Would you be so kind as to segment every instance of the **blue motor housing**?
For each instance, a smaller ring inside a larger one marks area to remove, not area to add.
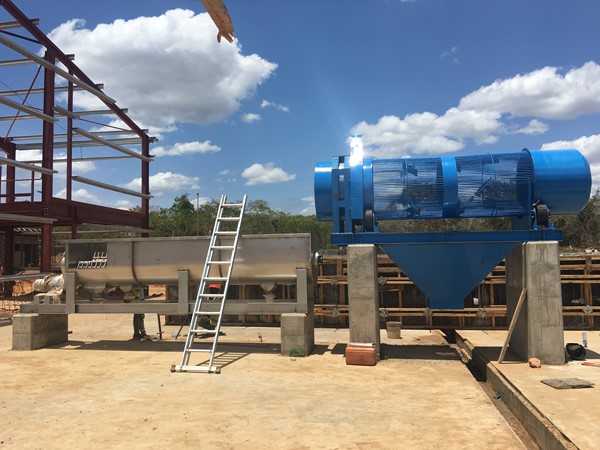
[[[334,222],[334,233],[354,232],[355,228],[375,219],[382,220],[505,217],[522,218],[528,225],[535,205],[542,204],[554,215],[576,214],[588,203],[591,187],[591,174],[588,162],[578,150],[525,150],[521,152],[438,157],[373,160],[367,159],[361,164],[351,166],[347,156],[337,157],[330,162],[317,163],[315,170],[315,203],[318,220]]]

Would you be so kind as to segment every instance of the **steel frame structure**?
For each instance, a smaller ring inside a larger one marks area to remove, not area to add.
[[[0,23],[0,59],[6,54],[15,55],[14,59],[5,59],[0,61],[0,70],[5,68],[38,67],[29,86],[21,86],[0,92],[0,112],[9,111],[9,116],[0,115],[0,122],[10,122],[0,137],[0,227],[5,239],[4,274],[12,274],[14,269],[13,252],[15,229],[36,224],[41,230],[40,272],[50,272],[52,265],[52,228],[59,226],[71,227],[72,238],[77,237],[77,227],[81,224],[111,225],[130,228],[147,235],[149,224],[149,165],[152,159],[148,146],[155,140],[136,124],[116,102],[102,91],[103,85],[94,83],[73,61],[73,56],[66,54],[37,27],[38,20],[29,18],[9,0],[0,0],[0,7],[15,20]],[[119,188],[72,174],[74,161],[139,160],[141,185],[140,192]],[[73,200],[73,182],[113,191],[140,198],[140,209],[135,211],[125,210]],[[75,91],[86,91],[105,105],[107,110],[74,111],[74,95]],[[97,127],[99,123],[86,120],[89,116],[108,117],[121,122],[123,126],[107,131],[88,131],[91,122]],[[66,165],[65,198],[53,196],[57,171],[53,169],[56,162]],[[87,158],[74,158],[73,148],[101,147],[105,155]],[[41,161],[19,161],[18,151],[41,149]],[[40,134],[19,134],[18,125],[27,120],[27,129],[41,127]],[[28,192],[17,192],[24,182],[28,185]],[[58,93],[66,97],[66,106],[56,97]],[[55,149],[64,149],[66,156],[55,155]],[[63,134],[54,132],[57,125],[66,130]],[[28,80],[32,75],[19,76],[20,81]],[[138,150],[129,150],[126,146],[136,145]],[[16,170],[27,175],[19,179]],[[107,153],[117,151],[118,156]]]

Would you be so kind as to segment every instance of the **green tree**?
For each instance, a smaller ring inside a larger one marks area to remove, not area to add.
[[[314,249],[315,250],[334,247],[330,244],[330,235],[332,231],[332,224],[328,222],[319,222],[315,215],[300,215],[288,214],[272,209],[265,200],[255,200],[248,202],[242,224],[242,234],[311,233]],[[158,208],[150,211],[150,226],[153,230],[151,234],[153,237],[168,236],[184,236],[195,235],[206,236],[211,235],[219,204],[218,200],[213,199],[203,204],[196,210],[190,200],[187,193],[176,197],[171,208]]]
[[[564,236],[562,245],[567,247],[580,248],[596,247],[600,242],[600,192],[596,191],[595,195],[591,198],[581,212],[573,216],[558,216],[552,218],[555,227],[562,230]]]
[[[242,233],[247,234],[273,234],[279,232],[279,219],[283,213],[274,210],[269,207],[267,202],[263,200],[254,200],[249,202],[248,201],[242,226]]]
[[[195,210],[193,205],[190,201],[187,193],[175,198],[173,204],[170,208],[162,208],[150,211],[150,225],[153,230],[152,236],[187,236],[196,234],[195,219]]]
[[[170,209],[174,212],[185,213],[193,213],[195,210],[194,206],[189,199],[189,194],[187,193],[182,195],[175,197],[173,204]]]

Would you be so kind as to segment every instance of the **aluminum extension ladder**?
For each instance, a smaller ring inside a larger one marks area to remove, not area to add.
[[[193,372],[220,373],[220,367],[213,366],[224,309],[226,298],[236,253],[247,198],[245,194],[241,203],[227,203],[227,197],[223,195],[220,201],[203,271],[198,290],[180,365],[172,365],[171,372]],[[195,365],[189,365],[191,353],[211,353],[207,364]],[[200,335],[207,335],[212,337],[211,349],[194,347],[194,340]],[[199,326],[199,321],[211,317],[211,324],[217,320],[213,330]],[[210,285],[220,284],[219,293],[210,293]],[[210,310],[203,310],[203,304],[212,304]],[[214,305],[218,305],[218,311],[214,311]]]

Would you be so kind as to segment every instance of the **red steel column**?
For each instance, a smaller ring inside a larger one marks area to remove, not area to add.
[[[47,272],[51,271],[52,265],[53,241],[52,236],[52,224],[42,224],[41,241],[41,255],[40,268],[41,272]],[[53,156],[54,124],[51,122],[43,121],[43,125],[42,166],[49,169],[53,169]],[[50,116],[54,116],[55,78],[55,73],[48,68],[44,68],[44,113]],[[49,174],[42,174],[42,217],[50,217],[49,207],[53,196],[53,176]],[[45,59],[53,64],[55,63],[56,59],[54,55],[47,51],[45,55]]]
[[[149,169],[150,165],[149,161],[145,161],[141,160],[142,167],[142,171],[141,192],[144,194],[150,194],[149,183]],[[142,200],[142,206],[141,210],[144,217],[144,228],[147,229],[149,228],[149,198],[145,197]],[[149,157],[149,138],[145,133],[142,138],[142,155],[148,157]],[[148,233],[142,233],[142,237],[149,237]]]

